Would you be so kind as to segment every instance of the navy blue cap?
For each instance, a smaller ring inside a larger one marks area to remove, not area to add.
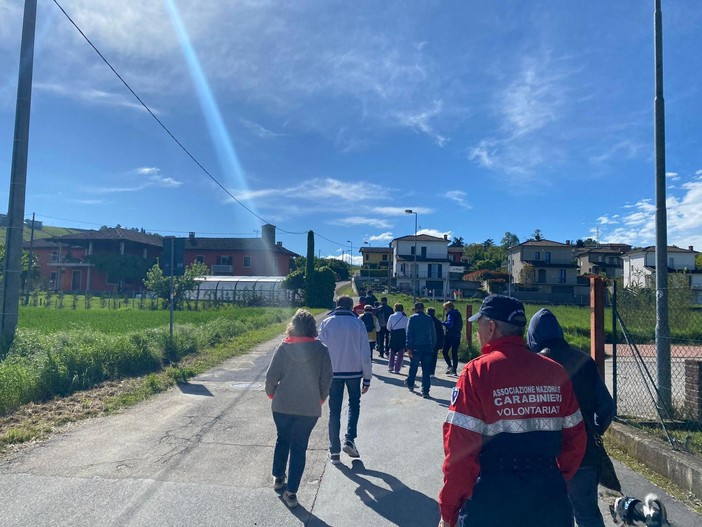
[[[524,327],[527,321],[523,303],[517,299],[512,297],[501,295],[491,295],[486,297],[483,301],[479,311],[468,319],[471,323],[477,321],[481,316],[515,325]]]

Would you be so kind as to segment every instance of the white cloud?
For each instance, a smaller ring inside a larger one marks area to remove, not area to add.
[[[277,133],[265,128],[261,125],[243,118],[239,119],[243,125],[254,135],[262,139],[268,140],[273,139],[277,137],[283,137],[286,135],[281,133]]]
[[[679,174],[676,172],[666,172],[666,176],[669,180],[674,181],[679,180],[680,178]]]
[[[393,241],[394,237],[392,233],[393,232],[387,231],[380,234],[369,237],[369,241],[374,242],[388,242]]]
[[[407,210],[411,210],[419,215],[429,214],[433,214],[433,209],[426,207],[398,207],[385,206],[381,207],[371,207],[369,211],[373,214],[388,216],[404,216],[410,214],[405,212]]]
[[[101,193],[117,193],[136,192],[155,187],[160,188],[177,188],[183,185],[183,182],[177,180],[171,177],[164,177],[160,175],[161,169],[154,167],[140,167],[131,171],[131,174],[121,178],[123,184],[119,186],[105,187],[91,190],[94,192]],[[137,181],[132,184],[130,180],[136,179],[133,177],[136,176]]]
[[[702,248],[702,207],[698,204],[702,203],[702,173],[695,180],[681,185],[682,194],[678,196],[669,196],[666,202],[667,212],[667,235],[669,244],[684,247],[691,245]],[[649,199],[644,199],[633,205],[624,205],[630,210],[624,215],[603,216],[608,222],[599,224],[614,226],[612,230],[604,231],[601,236],[603,241],[629,243],[633,245],[644,246],[656,244],[656,205]]]
[[[461,208],[466,209],[472,209],[472,205],[465,200],[466,196],[467,196],[466,192],[458,190],[454,190],[446,192],[443,196],[448,199],[458,204]]]
[[[365,225],[381,229],[386,229],[393,226],[386,221],[376,218],[361,216],[352,216],[330,221],[331,224],[352,226],[353,225]]]

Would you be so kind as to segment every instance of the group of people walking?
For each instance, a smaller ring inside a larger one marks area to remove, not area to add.
[[[579,527],[604,526],[597,502],[597,481],[600,450],[597,443],[612,419],[613,403],[591,357],[568,346],[559,323],[549,310],[540,310],[531,320],[526,341],[523,335],[527,321],[522,302],[508,296],[490,295],[468,321],[475,323],[482,354],[465,366],[453,390],[448,414],[443,429],[445,459],[443,464],[444,484],[438,496],[442,527],[475,525],[572,526],[574,514]],[[417,301],[409,318],[398,303],[386,318],[384,328],[372,326],[376,340],[372,348],[367,323],[361,318],[367,314],[379,318],[370,303],[357,312],[351,298],[343,295],[317,329],[312,314],[299,309],[286,329],[286,337],[276,349],[266,376],[266,393],[270,397],[277,436],[273,460],[273,485],[290,508],[297,505],[296,495],[304,468],[308,441],[325,401],[329,397],[328,458],[332,464],[339,464],[341,451],[353,458],[361,457],[356,445],[361,395],[367,392],[371,382],[373,349],[388,355],[388,371],[399,372],[405,351],[411,362],[405,385],[413,392],[418,370],[422,366],[422,394],[428,398],[439,349],[443,350],[449,374],[457,372],[462,319],[452,302],[444,303],[445,320],[437,320],[434,310]],[[348,419],[342,441],[341,412],[345,391],[348,399]],[[379,344],[384,329],[388,339]]]

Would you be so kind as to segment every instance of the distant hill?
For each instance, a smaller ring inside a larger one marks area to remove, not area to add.
[[[48,226],[44,225],[41,229],[36,228],[34,234],[34,239],[48,238],[70,234],[76,234],[84,231],[87,229],[73,229],[69,228]],[[31,237],[31,228],[25,225],[23,232],[23,241],[29,241]],[[0,227],[0,243],[4,244],[6,240],[6,227]]]

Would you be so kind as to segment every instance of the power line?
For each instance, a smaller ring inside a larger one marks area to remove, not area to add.
[[[98,49],[76,23],[67,13],[57,0],[52,0],[63,14],[96,53],[141,105],[168,135],[195,164],[222,190],[239,205],[252,215],[266,224],[271,223],[249,208],[239,200],[213,175],[204,166],[155,114],[136,92],[135,92],[127,82],[116,70],[102,53]],[[302,235],[307,234],[307,231],[289,231],[276,225],[277,229],[284,233],[294,235]],[[315,235],[334,244],[345,245],[340,242],[336,242],[319,234],[314,232]],[[163,231],[166,232],[182,232],[180,231]]]

